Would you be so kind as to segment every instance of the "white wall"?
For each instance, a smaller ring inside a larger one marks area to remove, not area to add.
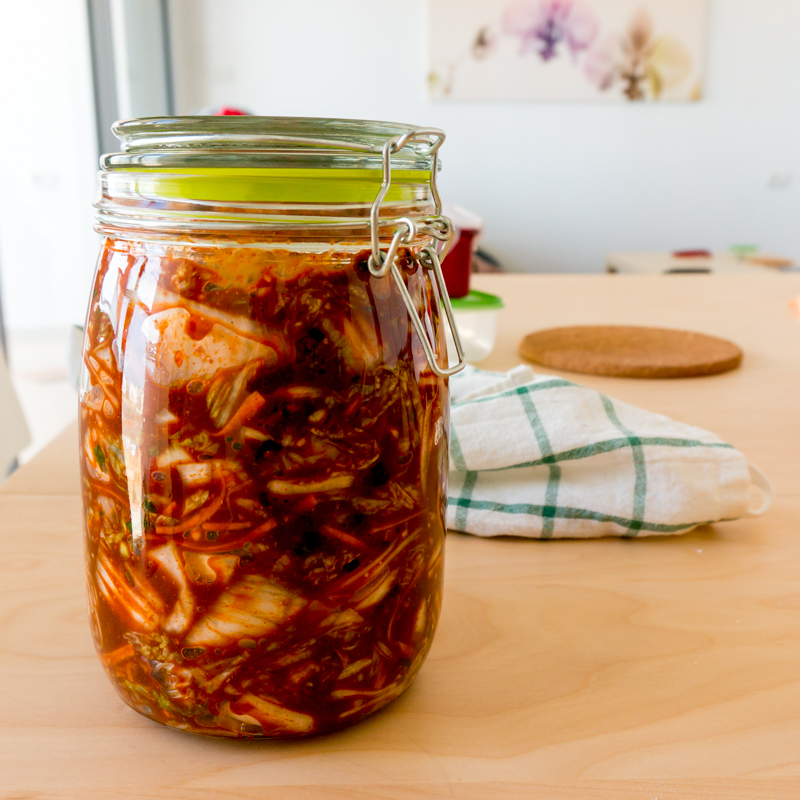
[[[755,242],[765,249],[800,259],[800,49],[794,44],[800,21],[799,0],[711,0],[706,100],[695,105],[649,106],[553,104],[437,104],[426,100],[426,0],[293,0],[171,0],[179,109],[183,113],[208,104],[239,103],[259,113],[379,118],[442,126],[448,133],[442,179],[445,200],[472,208],[487,218],[486,246],[515,270],[600,270],[607,250],[700,247],[723,249],[736,242]],[[66,326],[83,320],[96,254],[91,201],[95,191],[96,160],[87,29],[84,0],[29,0],[4,4],[0,40],[0,283],[7,324],[14,329]],[[784,190],[767,189],[767,177],[773,172],[794,174],[795,180]]]
[[[709,49],[705,98],[700,104],[664,105],[433,103],[425,99],[427,8],[426,0],[292,0],[171,0],[179,114],[211,104],[240,104],[259,114],[377,118],[439,126],[447,131],[442,182],[445,201],[466,206],[486,217],[485,246],[515,271],[599,271],[608,250],[702,248],[725,249],[733,243],[756,243],[766,250],[800,259],[800,50],[797,44],[800,16],[799,0],[710,0]],[[789,172],[795,177],[788,189],[767,188],[769,174]]]
[[[97,252],[97,240],[92,228],[97,162],[85,0],[27,0],[3,3],[0,27],[0,214],[0,288],[6,324],[11,329],[63,327],[75,323],[83,324]]]

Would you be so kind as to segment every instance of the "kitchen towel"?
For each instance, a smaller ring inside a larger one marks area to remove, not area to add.
[[[446,526],[452,530],[483,536],[509,535],[536,538],[588,538],[606,536],[631,537],[685,533],[696,526],[762,514],[769,508],[774,494],[766,475],[749,463],[742,453],[712,433],[630,405],[558,377],[535,374],[528,366],[520,366],[507,373],[486,372],[469,366],[451,379],[450,469]],[[752,511],[748,505],[752,483],[765,494],[761,507]]]

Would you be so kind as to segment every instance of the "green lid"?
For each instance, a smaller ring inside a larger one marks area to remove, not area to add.
[[[459,298],[451,298],[451,303],[454,310],[459,311],[478,311],[499,310],[505,307],[503,301],[497,296],[476,290],[472,290],[467,296]]]
[[[120,169],[128,191],[142,197],[168,199],[235,203],[242,202],[341,203],[367,203],[373,201],[381,187],[382,172],[372,169],[346,169],[214,168],[163,168],[150,174],[145,170],[130,167]],[[430,172],[418,170],[394,170],[392,177],[392,184],[386,197],[386,202],[412,202],[418,197],[418,187],[430,184]]]
[[[245,203],[361,204],[373,202],[383,182],[383,147],[388,139],[408,133],[414,126],[376,121],[240,116],[150,118],[117,122],[112,129],[120,140],[122,152],[102,156],[101,165],[106,183],[130,196],[160,200]],[[431,190],[431,174],[439,165],[431,149],[437,141],[436,129],[425,129],[422,141],[412,141],[391,156],[392,182],[385,203],[412,204],[427,198]]]

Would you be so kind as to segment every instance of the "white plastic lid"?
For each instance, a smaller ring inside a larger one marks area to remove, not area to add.
[[[483,219],[474,213],[462,207],[454,205],[443,205],[443,214],[451,219],[457,229],[459,230],[479,232],[483,230],[484,224]]]

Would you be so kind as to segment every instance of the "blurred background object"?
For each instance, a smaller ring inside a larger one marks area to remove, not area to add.
[[[501,273],[505,271],[501,264],[495,257],[479,247],[473,255],[472,262],[472,269],[474,273]]]
[[[0,305],[0,426],[0,482],[16,468],[21,451],[30,444],[30,433],[15,389],[11,381],[7,365],[7,341],[3,322],[2,303]]]
[[[503,307],[502,300],[497,296],[471,289],[471,274],[488,261],[486,255],[478,256],[478,246],[484,225],[483,220],[475,213],[460,206],[445,204],[442,212],[452,220],[455,230],[455,238],[442,264],[442,272],[452,303],[454,315],[467,361],[471,363],[479,363],[491,353],[495,344],[498,314]],[[451,364],[457,360],[452,335],[447,331],[448,354]],[[490,257],[493,271],[503,271],[498,263]]]
[[[462,343],[466,360],[472,364],[478,364],[490,355],[494,348],[496,340],[498,316],[505,304],[498,296],[473,289],[467,296],[452,299],[453,313]],[[446,328],[446,336],[448,348],[448,357],[451,364],[457,362],[457,353],[451,332]]]
[[[790,270],[795,266],[793,260],[787,258],[753,253],[743,256],[735,252],[712,253],[706,250],[667,252],[627,252],[611,253],[606,256],[606,273],[658,274],[753,274],[759,271]]]
[[[14,387],[11,382],[6,363],[5,355],[0,351],[0,419],[2,419],[2,431],[0,437],[0,482],[15,468],[21,452],[31,441],[27,425]]]
[[[251,114],[251,112],[229,106],[226,106],[211,106],[191,112],[194,114],[200,115],[223,116],[246,116]]]
[[[110,129],[115,120],[130,118],[173,115],[175,111],[169,29],[169,12],[167,0],[86,0],[87,18],[90,39],[96,127],[99,154],[118,151],[118,143]]]
[[[478,242],[483,229],[483,220],[477,215],[470,211],[459,206],[453,206],[445,204],[442,212],[453,221],[455,235],[446,257],[442,263],[442,271],[450,298],[458,298],[465,297],[470,292],[470,276],[473,270],[473,257],[478,248]]]

